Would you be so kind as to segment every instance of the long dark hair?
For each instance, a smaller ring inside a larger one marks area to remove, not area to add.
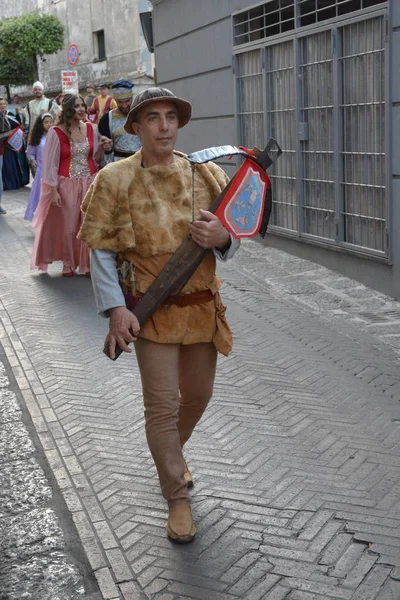
[[[28,144],[32,146],[39,146],[41,139],[44,134],[44,118],[51,116],[50,113],[42,116],[40,114],[37,118],[34,124],[31,132],[29,138]]]
[[[63,99],[62,104],[62,111],[59,117],[58,125],[64,124],[67,132],[68,136],[71,137],[71,124],[75,114],[75,103],[78,98],[82,100],[86,109],[88,109],[83,97],[79,94],[66,94]]]

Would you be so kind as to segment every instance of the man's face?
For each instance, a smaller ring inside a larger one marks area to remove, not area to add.
[[[102,97],[106,97],[108,95],[108,91],[109,91],[107,87],[103,87],[101,88],[100,89],[100,94]]]
[[[7,101],[3,99],[4,100],[0,100],[0,112],[5,113],[7,109]]]
[[[167,156],[172,154],[176,141],[179,122],[177,109],[173,103],[167,102],[154,102],[142,109],[139,114],[139,122],[133,124],[134,131],[142,141],[143,151],[154,156]]]
[[[116,101],[118,109],[122,114],[127,115],[128,115],[131,106],[132,98],[130,97],[131,98],[116,100]]]
[[[94,90],[95,89],[91,87],[87,87],[87,94],[89,95],[93,94]]]
[[[35,86],[33,89],[33,94],[35,98],[39,99],[43,96],[44,92],[42,88],[38,86]]]

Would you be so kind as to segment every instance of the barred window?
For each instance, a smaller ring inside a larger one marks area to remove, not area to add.
[[[273,0],[265,4],[245,11],[239,14],[234,16],[234,45],[238,45],[272,36],[295,28],[294,11],[294,0]]]
[[[240,12],[233,17],[233,42],[236,46],[278,35],[296,28],[295,13],[299,19],[298,26],[302,27],[334,18],[385,3],[387,0],[271,0],[258,6]]]
[[[242,51],[236,55],[237,107],[240,129],[239,144],[263,147],[270,136],[275,138],[283,150],[282,156],[269,169],[273,194],[272,226],[286,233],[344,247],[348,250],[387,257],[388,251],[388,195],[386,187],[388,159],[385,155],[386,135],[385,16],[381,14],[347,23],[343,20],[322,31],[311,31],[303,36],[290,35],[285,39],[270,43],[264,47]]]

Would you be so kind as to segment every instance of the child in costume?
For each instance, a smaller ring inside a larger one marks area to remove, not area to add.
[[[35,177],[33,183],[32,188],[24,218],[29,221],[32,221],[34,214],[40,198],[40,192],[44,151],[47,133],[53,123],[53,119],[51,113],[43,113],[36,121],[32,129],[29,139],[29,143],[26,152],[29,162],[35,173]]]

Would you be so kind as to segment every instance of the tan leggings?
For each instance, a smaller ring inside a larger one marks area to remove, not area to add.
[[[174,344],[161,344],[139,338],[135,343],[135,349],[141,375],[145,412],[146,434],[149,447],[156,465],[163,495],[170,507],[190,504],[190,497],[183,477],[185,469],[182,448],[191,435],[195,426],[200,419],[212,395],[217,359],[216,347],[211,343],[199,343],[190,345]]]

